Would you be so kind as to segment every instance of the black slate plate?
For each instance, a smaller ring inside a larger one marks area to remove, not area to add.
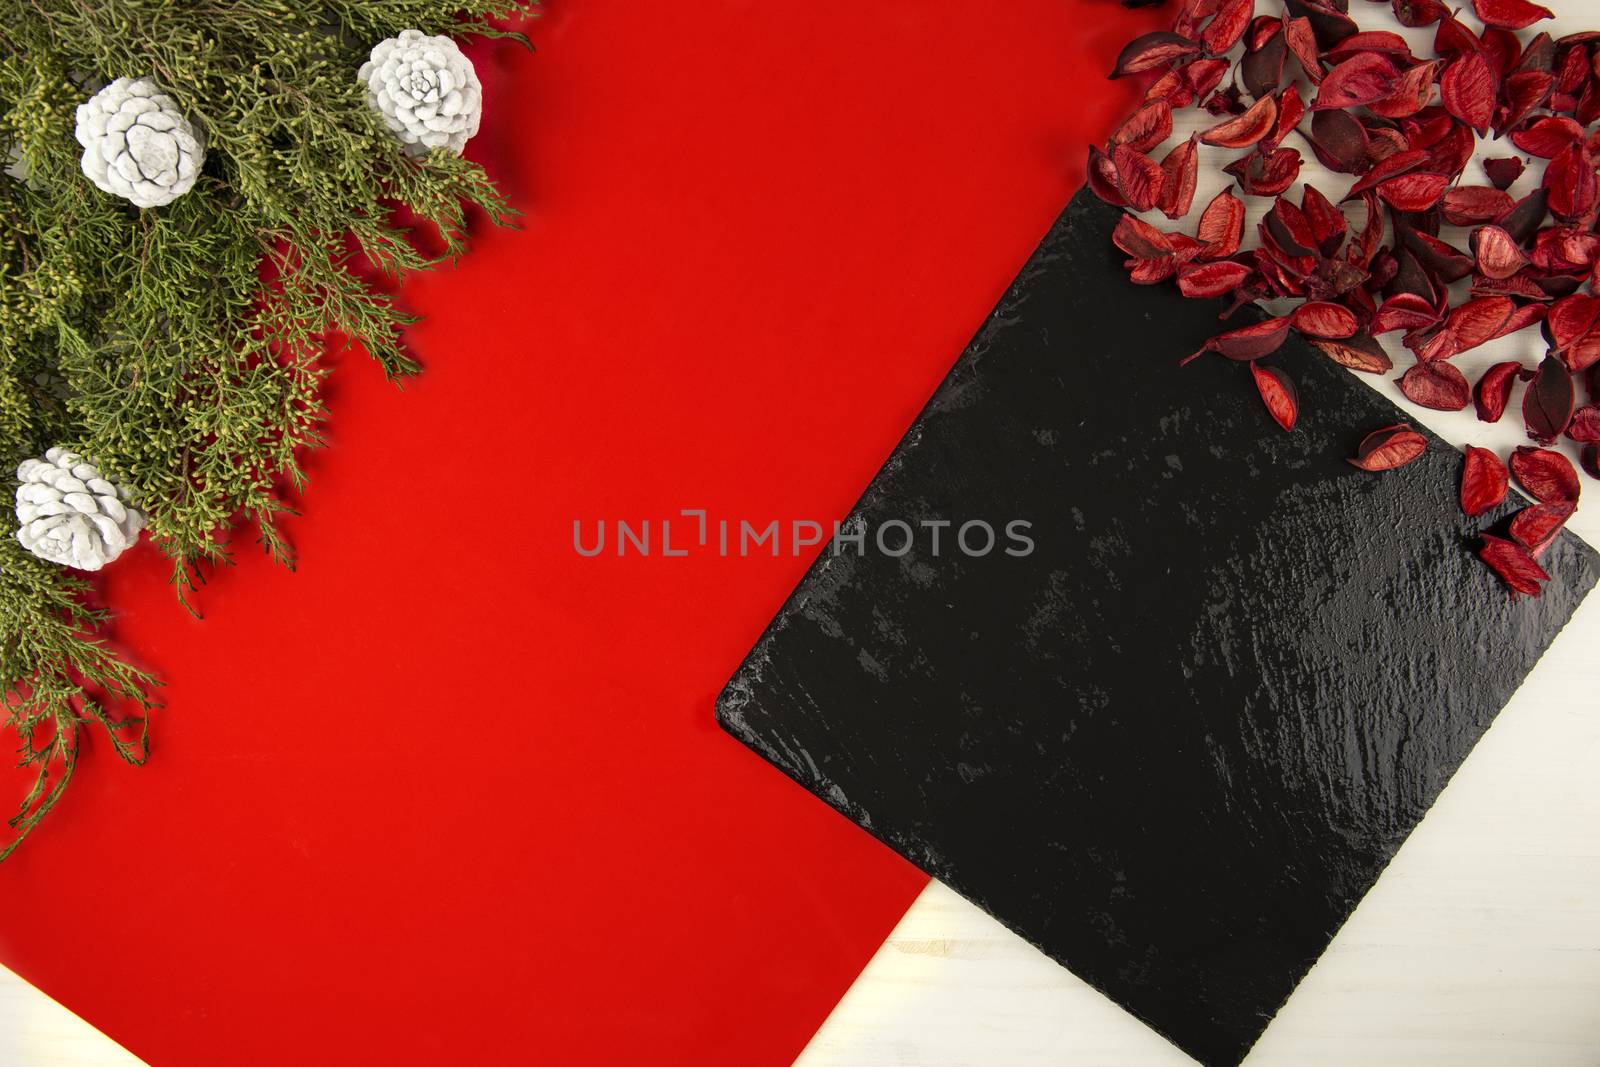
[[[806,787],[1105,992],[1196,1058],[1214,1065],[1240,1061],[1600,574],[1595,552],[1564,534],[1543,559],[1553,577],[1541,600],[1514,599],[1463,546],[1485,522],[1463,518],[1455,501],[1460,454],[1434,437],[1422,461],[1376,476],[1344,462],[1365,432],[1404,417],[1376,392],[1299,341],[1272,358],[1298,382],[1305,409],[1292,435],[1269,422],[1244,367],[1212,356],[1180,369],[1175,362],[1217,329],[1217,305],[1128,283],[1109,237],[1118,213],[1083,192],[1069,206],[851,514],[870,531],[887,519],[1031,520],[1031,556],[932,554],[925,536],[907,556],[822,554],[719,699],[723,727]]]

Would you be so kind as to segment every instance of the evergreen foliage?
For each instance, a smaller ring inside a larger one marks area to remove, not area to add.
[[[22,760],[38,777],[11,824],[16,833],[3,859],[61,796],[72,774],[84,729],[98,723],[124,760],[142,762],[149,748],[145,720],[158,682],[119,658],[101,632],[107,616],[90,605],[83,578],[32,557],[16,542],[10,467],[55,445],[68,445],[132,488],[181,595],[227,556],[225,530],[238,521],[253,527],[267,551],[288,564],[290,552],[277,523],[287,509],[278,486],[303,486],[300,454],[320,444],[319,353],[327,333],[358,341],[394,380],[418,371],[401,338],[409,317],[385,294],[394,278],[433,264],[391,214],[397,204],[442,239],[443,259],[463,251],[470,207],[503,224],[515,216],[478,165],[442,152],[412,159],[370,110],[355,74],[374,43],[410,27],[429,33],[501,35],[492,23],[528,6],[508,0],[0,0],[0,162],[10,166],[0,183],[0,471],[0,684],[7,690],[6,722],[20,733]],[[97,189],[80,173],[75,106],[116,77],[151,75],[203,132],[208,156],[195,189],[168,206],[143,211]]]

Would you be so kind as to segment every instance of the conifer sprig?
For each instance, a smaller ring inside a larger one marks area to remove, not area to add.
[[[264,548],[286,564],[292,556],[278,521],[288,509],[279,486],[304,486],[301,453],[321,444],[320,353],[329,334],[357,342],[396,380],[419,370],[402,339],[410,318],[379,284],[462,252],[470,209],[501,225],[516,217],[479,165],[442,153],[410,158],[370,110],[355,75],[374,43],[412,27],[428,33],[506,35],[495,24],[532,6],[507,0],[210,0],[0,0],[0,162],[10,169],[0,180],[0,472],[0,668],[5,724],[15,730],[36,782],[10,823],[15,835],[3,859],[56,802],[69,782],[86,728],[96,725],[123,760],[141,763],[148,752],[147,717],[158,682],[151,673],[124,662],[104,638],[105,610],[92,606],[84,579],[31,556],[16,542],[10,472],[21,459],[66,444],[132,488],[149,521],[148,535],[170,559],[180,595],[228,555],[226,531],[240,521],[253,525]],[[74,109],[102,83],[150,75],[203,130],[208,156],[195,189],[168,206],[142,211],[97,189],[80,173]],[[426,256],[393,214],[398,205],[444,249],[441,257]]]

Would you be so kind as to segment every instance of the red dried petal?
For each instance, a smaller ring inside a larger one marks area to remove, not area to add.
[[[1571,502],[1554,502],[1530,505],[1518,512],[1509,525],[1509,532],[1512,539],[1527,548],[1535,558],[1540,557],[1576,510],[1576,505]]]
[[[1393,95],[1399,83],[1400,73],[1388,57],[1378,53],[1364,52],[1353,56],[1332,68],[1324,77],[1318,88],[1318,94],[1312,106],[1313,110],[1354,107],[1371,103]]]
[[[1298,405],[1297,392],[1291,380],[1279,369],[1252,362],[1249,366],[1256,386],[1271,417],[1286,431],[1292,431],[1297,417]]]
[[[1584,445],[1580,452],[1580,462],[1585,473],[1592,478],[1600,480],[1600,444],[1590,443]]]
[[[1370,138],[1364,126],[1349,112],[1337,110],[1313,111],[1312,116],[1310,141],[1319,159],[1332,170],[1343,173],[1358,173],[1367,169],[1369,165]]]
[[[1600,361],[1600,298],[1578,293],[1558,299],[1550,308],[1546,320],[1553,353],[1560,356],[1570,371],[1581,372]]]
[[[1441,99],[1447,111],[1468,126],[1480,132],[1486,130],[1493,116],[1497,89],[1495,74],[1481,53],[1475,51],[1459,57],[1448,66],[1440,79]]]
[[[1457,186],[1448,190],[1440,200],[1440,209],[1445,221],[1458,226],[1465,226],[1491,222],[1513,207],[1511,197],[1500,189],[1481,186]]]
[[[1588,161],[1581,144],[1574,144],[1553,158],[1547,165],[1541,185],[1548,193],[1548,205],[1551,213],[1561,220],[1576,220],[1594,208],[1597,196],[1595,167]]]
[[[1486,534],[1482,536],[1482,544],[1477,555],[1515,592],[1536,597],[1540,595],[1542,587],[1541,583],[1549,579],[1548,575],[1539,565],[1526,548],[1514,542]]]
[[[1318,44],[1309,19],[1303,16],[1285,21],[1284,30],[1287,47],[1295,56],[1310,81],[1314,84],[1320,82],[1323,77]]]
[[[1186,358],[1183,362],[1187,362],[1208,351],[1215,351],[1227,358],[1242,361],[1254,360],[1269,355],[1280,347],[1287,338],[1291,324],[1288,317],[1275,317],[1244,327],[1222,333],[1209,339],[1201,349]]]
[[[1236,289],[1251,273],[1250,268],[1232,261],[1187,264],[1180,268],[1178,274],[1178,287],[1187,298],[1213,298],[1225,295]]]
[[[1371,373],[1383,374],[1392,369],[1394,363],[1376,340],[1369,335],[1359,334],[1343,340],[1329,340],[1311,339],[1311,343],[1335,361],[1350,369]]]
[[[1206,51],[1214,55],[1226,53],[1242,37],[1254,14],[1254,0],[1226,0],[1204,32],[1201,39]],[[1517,2],[1517,0],[1499,0],[1499,2]]]
[[[1431,96],[1438,64],[1426,61],[1403,72],[1393,95],[1367,105],[1374,114],[1391,118],[1402,118],[1415,115],[1426,107]]]
[[[1147,211],[1155,206],[1164,183],[1164,175],[1161,167],[1147,156],[1123,145],[1118,145],[1113,148],[1112,156],[1118,179],[1118,189],[1128,205],[1139,211]]]
[[[1477,516],[1496,506],[1505,498],[1509,483],[1509,473],[1504,463],[1493,451],[1470,445],[1466,450],[1460,492],[1460,501],[1463,511],[1470,516]]]
[[[1291,322],[1294,328],[1313,337],[1337,340],[1353,336],[1359,327],[1356,317],[1348,308],[1335,303],[1313,301],[1302,304],[1291,314]]]
[[[1539,119],[1511,133],[1510,140],[1519,150],[1540,158],[1551,159],[1583,139],[1583,128],[1571,118],[1552,116]]]
[[[1512,74],[1506,79],[1502,91],[1504,106],[1496,119],[1496,126],[1502,130],[1519,124],[1536,108],[1544,104],[1550,94],[1554,84],[1554,77],[1545,71],[1521,71]]]
[[[1146,103],[1133,113],[1112,135],[1111,142],[1125,146],[1142,153],[1147,152],[1165,140],[1172,133],[1172,106],[1163,98]]]
[[[1171,32],[1159,31],[1143,35],[1128,44],[1119,55],[1110,78],[1117,78],[1154,69],[1172,61],[1198,54],[1202,49],[1198,43]]]
[[[1326,51],[1326,56],[1330,61],[1338,62],[1362,52],[1379,52],[1406,59],[1411,59],[1410,47],[1401,35],[1388,31],[1361,31],[1343,39]]]
[[[1191,209],[1197,180],[1198,149],[1192,137],[1174,146],[1161,163],[1163,179],[1160,193],[1157,200],[1157,206],[1168,218],[1176,219],[1184,217]]]
[[[1461,371],[1446,361],[1418,362],[1400,378],[1400,389],[1407,398],[1418,405],[1438,410],[1455,411],[1464,409],[1471,400],[1471,389]]]
[[[1384,181],[1376,187],[1380,198],[1397,210],[1409,212],[1419,212],[1429,210],[1439,200],[1449,182],[1447,175],[1426,173],[1409,173]]]
[[[1299,152],[1289,148],[1278,148],[1264,155],[1257,152],[1228,164],[1224,170],[1238,179],[1241,189],[1249,195],[1266,196],[1275,196],[1280,194],[1292,184],[1298,175],[1301,159]]]
[[[1576,471],[1567,458],[1558,452],[1530,446],[1521,446],[1514,451],[1510,461],[1511,472],[1519,483],[1539,502],[1576,502],[1580,494],[1580,487]]]
[[[1243,114],[1205,130],[1199,136],[1203,143],[1226,148],[1244,148],[1253,145],[1264,138],[1275,127],[1277,116],[1277,102],[1272,96],[1265,96],[1258,100]]]
[[[1564,432],[1574,412],[1575,393],[1571,375],[1564,363],[1554,355],[1548,355],[1541,363],[1523,398],[1523,414],[1529,437],[1545,444],[1551,443]]]
[[[1401,423],[1374,431],[1364,438],[1357,450],[1357,455],[1348,461],[1362,470],[1379,471],[1394,469],[1409,464],[1423,455],[1427,447],[1426,439],[1412,429],[1408,423]]]
[[[1415,330],[1431,326],[1439,320],[1439,310],[1417,295],[1409,293],[1399,293],[1384,302],[1370,329],[1373,334],[1381,334],[1398,329]]]
[[[1102,200],[1117,207],[1126,206],[1126,201],[1123,197],[1119,187],[1116,168],[1110,157],[1101,152],[1097,147],[1091,145],[1086,169],[1089,188]]]
[[[1600,405],[1588,404],[1576,410],[1565,431],[1568,438],[1581,443],[1600,442]]]
[[[1540,20],[1555,17],[1550,10],[1527,0],[1473,0],[1473,7],[1479,19],[1487,25],[1512,30],[1522,29]]]
[[[1153,259],[1172,255],[1173,247],[1170,235],[1132,215],[1123,214],[1113,231],[1112,238],[1115,245],[1130,256],[1140,259]]]
[[[1478,270],[1487,277],[1498,280],[1508,278],[1528,264],[1528,258],[1507,232],[1497,226],[1487,225],[1474,232],[1472,240]]]
[[[1491,366],[1479,380],[1474,393],[1474,398],[1477,415],[1482,422],[1494,423],[1500,419],[1508,403],[1511,390],[1517,377],[1525,371],[1518,361],[1504,361]]]
[[[1420,149],[1406,149],[1387,156],[1374,165],[1367,173],[1351,186],[1344,199],[1349,199],[1395,176],[1415,169],[1427,161],[1427,152]]]
[[[1520,176],[1524,168],[1524,161],[1519,157],[1511,156],[1483,160],[1482,167],[1493,185],[1500,190],[1505,190]]]
[[[1392,9],[1397,20],[1401,25],[1411,28],[1423,27],[1439,21],[1448,15],[1449,10],[1441,0],[1391,0]]]
[[[1223,189],[1213,199],[1204,210],[1198,223],[1196,236],[1204,247],[1199,256],[1203,259],[1217,259],[1232,256],[1238,249],[1242,236],[1245,217],[1245,205],[1228,189]]]

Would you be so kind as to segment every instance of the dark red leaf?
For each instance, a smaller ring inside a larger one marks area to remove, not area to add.
[[[1251,274],[1250,268],[1232,261],[1187,264],[1180,268],[1178,274],[1178,287],[1185,296],[1193,298],[1211,298],[1223,296],[1233,291]]]
[[[1581,443],[1589,443],[1600,442],[1600,405],[1588,404],[1576,410],[1565,431],[1568,438]]]
[[[1433,89],[1437,67],[1436,63],[1426,62],[1411,68],[1402,74],[1393,94],[1367,106],[1375,114],[1390,118],[1401,118],[1415,115],[1426,107]]]
[[[1446,69],[1440,80],[1441,99],[1447,111],[1468,126],[1480,132],[1486,130],[1493,116],[1496,96],[1496,77],[1481,53],[1475,51],[1456,58]]]
[[[1204,131],[1199,136],[1203,143],[1226,148],[1243,148],[1248,147],[1263,139],[1274,128],[1277,117],[1277,102],[1272,96],[1264,96],[1241,115],[1223,122]]]
[[[1120,54],[1110,77],[1117,78],[1154,69],[1172,61],[1198,54],[1202,49],[1198,43],[1171,32],[1158,31],[1146,34],[1129,43]]]
[[[1483,169],[1496,189],[1504,190],[1514,183],[1524,169],[1524,161],[1519,157],[1511,156],[1483,160]]]
[[[1275,92],[1281,83],[1287,50],[1285,37],[1281,32],[1281,23],[1276,19],[1263,17],[1260,21],[1271,35],[1250,47],[1240,61],[1238,69],[1239,79],[1251,96],[1258,99]]]
[[[1441,361],[1418,362],[1400,378],[1400,387],[1405,396],[1418,405],[1438,410],[1455,411],[1464,409],[1471,400],[1471,389],[1462,372],[1449,363]]]
[[[1313,301],[1302,304],[1292,312],[1291,322],[1295,329],[1312,337],[1337,340],[1354,336],[1358,327],[1356,316],[1347,308],[1334,303]]]
[[[1330,61],[1338,62],[1362,52],[1379,52],[1409,60],[1411,56],[1410,47],[1401,35],[1388,31],[1363,31],[1346,38],[1327,50],[1326,56]]]
[[[1412,150],[1408,149],[1396,152],[1383,158],[1362,177],[1351,186],[1344,199],[1349,199],[1397,175],[1403,174],[1420,166],[1427,160],[1427,152],[1420,149]]]
[[[1103,201],[1119,207],[1126,206],[1126,201],[1122,195],[1117,178],[1116,168],[1110,157],[1101,152],[1097,147],[1091,145],[1089,149],[1089,157],[1086,169],[1089,187]]]
[[[1534,504],[1519,511],[1509,524],[1509,532],[1512,539],[1527,548],[1536,559],[1541,555],[1576,510],[1576,505],[1572,501]]]
[[[1298,152],[1290,148],[1278,148],[1264,155],[1257,152],[1228,164],[1223,170],[1236,177],[1242,190],[1248,195],[1267,196],[1279,195],[1291,185],[1299,174],[1301,158]]]
[[[1510,463],[1511,472],[1519,483],[1539,502],[1575,502],[1579,498],[1580,490],[1577,473],[1565,456],[1551,450],[1522,445],[1514,451]]]
[[[1473,0],[1473,7],[1479,19],[1487,25],[1512,30],[1522,29],[1540,20],[1554,17],[1551,10],[1525,0]]]
[[[1533,191],[1515,203],[1511,210],[1495,221],[1504,229],[1520,244],[1525,244],[1531,239],[1546,216],[1548,195],[1544,189],[1540,188]]]
[[[1371,373],[1384,374],[1393,368],[1392,361],[1379,343],[1369,335],[1358,334],[1343,340],[1328,340],[1312,339],[1311,343],[1335,361],[1350,369]]]
[[[1215,351],[1227,358],[1242,361],[1255,360],[1271,354],[1281,346],[1287,338],[1290,327],[1289,317],[1276,317],[1248,326],[1225,332],[1213,337],[1199,350],[1182,361],[1187,362],[1208,351]]]
[[[1117,247],[1129,255],[1139,259],[1151,259],[1172,255],[1173,246],[1170,236],[1135,216],[1124,214],[1119,220],[1113,231],[1112,238]]]
[[[1398,329],[1413,330],[1430,326],[1439,321],[1440,311],[1425,300],[1411,293],[1400,293],[1385,301],[1373,323],[1370,333],[1381,334]]]
[[[1363,440],[1357,450],[1357,455],[1348,462],[1362,469],[1370,471],[1380,471],[1398,468],[1416,460],[1426,451],[1426,439],[1412,429],[1408,423],[1401,423],[1374,431]]]
[[[1502,88],[1503,110],[1496,116],[1495,126],[1502,130],[1519,124],[1535,109],[1543,105],[1549,96],[1555,80],[1551,74],[1539,71],[1522,71],[1509,75]]]
[[[1309,19],[1304,17],[1286,20],[1284,30],[1287,47],[1295,56],[1310,81],[1314,84],[1319,83],[1323,76],[1318,45]]]
[[[1369,154],[1370,138],[1364,126],[1348,111],[1336,110],[1313,111],[1310,140],[1319,159],[1329,168],[1338,172],[1354,174],[1367,170],[1370,165]]]
[[[1249,366],[1256,386],[1271,417],[1286,431],[1292,431],[1297,417],[1298,405],[1297,392],[1291,380],[1279,369],[1252,362]]]
[[[1477,415],[1482,422],[1494,423],[1500,419],[1508,403],[1511,390],[1517,377],[1525,371],[1518,361],[1504,361],[1491,366],[1479,380],[1474,393],[1474,398]]]
[[[1123,145],[1116,145],[1112,153],[1112,159],[1116,169],[1119,190],[1126,203],[1137,211],[1148,211],[1156,205],[1164,182],[1164,175],[1161,167],[1147,156]]]
[[[1485,534],[1478,555],[1515,592],[1536,597],[1540,595],[1542,587],[1541,583],[1549,579],[1549,575],[1542,569],[1526,548],[1515,542]]]
[[[1595,207],[1597,195],[1595,166],[1589,162],[1581,144],[1573,144],[1554,158],[1547,164],[1542,184],[1548,195],[1548,205],[1551,213],[1561,220],[1576,220]]]
[[[1379,53],[1363,52],[1341,62],[1327,73],[1320,84],[1312,109],[1319,110],[1360,106],[1391,96],[1396,91],[1400,75],[1393,62],[1387,57]]]
[[[1566,366],[1558,357],[1552,354],[1542,361],[1523,398],[1523,414],[1529,437],[1544,444],[1551,443],[1564,432],[1573,414],[1575,399],[1575,393],[1571,375]]]
[[[1470,516],[1477,516],[1496,506],[1506,497],[1509,481],[1509,474],[1503,461],[1491,450],[1470,446],[1466,450],[1460,492],[1460,501],[1463,511]]]

